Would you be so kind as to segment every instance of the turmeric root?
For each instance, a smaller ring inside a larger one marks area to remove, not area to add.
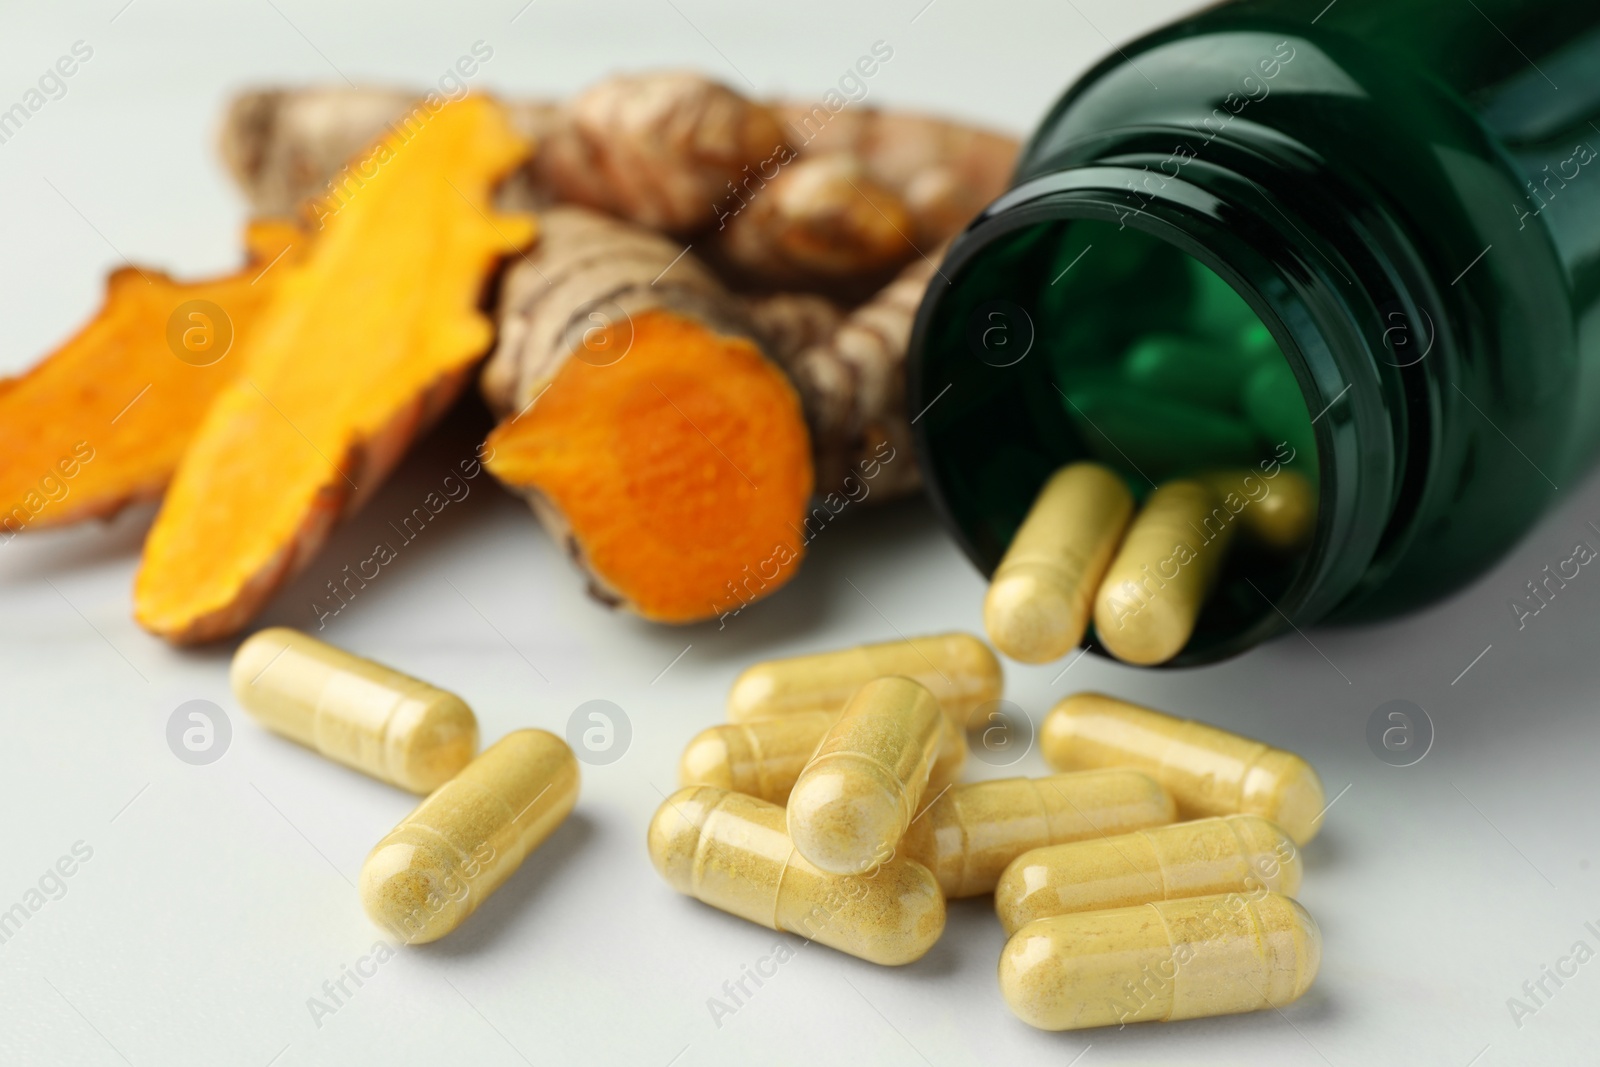
[[[825,297],[812,293],[781,292],[747,297],[744,306],[768,355],[787,369],[794,357],[811,346],[826,341],[842,323],[844,314],[837,304]]]
[[[913,491],[919,482],[908,452],[909,429],[899,393],[911,320],[931,268],[918,249],[936,259],[936,247],[1006,187],[1018,144],[1007,136],[923,116],[851,108],[835,114],[794,103],[757,105],[691,74],[609,80],[590,89],[569,108],[525,104],[513,109],[523,127],[541,133],[540,150],[524,170],[537,197],[578,202],[682,232],[725,224],[707,243],[724,274],[761,286],[818,287],[853,297],[866,295],[903,267],[906,274],[861,308],[835,340],[796,360],[798,348],[816,346],[823,335],[811,334],[801,344],[764,321],[756,326],[768,354],[789,369],[803,398],[815,444],[819,490],[830,491],[871,458],[894,454],[893,479],[874,482],[879,499]],[[584,296],[546,299],[542,340],[530,346],[511,338],[527,327],[510,296],[502,305],[503,351],[534,349],[547,355],[494,359],[486,372],[485,391],[513,412],[533,398],[528,382],[546,382],[571,352],[555,343],[577,305],[595,293],[584,281],[573,289]],[[294,142],[311,136],[286,111],[269,136]],[[789,293],[749,303],[752,314],[770,306],[780,317],[794,310]],[[749,161],[770,135],[762,116],[782,118],[774,150]],[[613,244],[598,244],[582,261],[603,274]],[[687,255],[667,277],[710,276]],[[542,278],[517,268],[527,292],[546,287]],[[241,178],[248,188],[266,188],[265,172]],[[680,249],[671,250],[641,282],[651,280]],[[305,93],[288,93],[276,105],[287,109]],[[268,161],[285,158],[287,149],[256,153]],[[671,110],[665,100],[696,101]],[[671,113],[671,121],[642,120]],[[695,147],[721,145],[719,154]],[[671,203],[672,211],[643,206]]]
[[[919,228],[901,198],[874,182],[856,157],[843,152],[802,158],[777,172],[775,177],[735,205],[714,239],[713,253],[731,276],[764,285],[819,287],[859,296],[875,290],[916,253],[913,239]]]
[[[915,222],[915,240],[924,252],[950,238],[1007,188],[1019,149],[1019,141],[1004,134],[928,116],[870,108],[847,108],[835,114],[810,102],[786,101],[769,105],[782,121],[790,144],[805,156],[839,152],[859,159],[869,179],[898,196]]]
[[[246,229],[247,265],[237,273],[187,284],[150,269],[124,268],[110,275],[102,308],[78,333],[24,375],[0,381],[0,530],[8,534],[114,514],[127,504],[159,497],[213,398],[237,375],[240,361],[232,351],[255,324],[284,264],[277,261],[303,240],[295,228],[258,221]]]
[[[685,235],[704,228],[714,220],[717,207],[744,171],[779,152],[785,136],[770,110],[701,75],[683,71],[612,77],[579,94],[568,109],[570,123],[567,134],[547,138],[539,154],[556,198],[593,207],[656,229]]]
[[[486,464],[504,483],[527,496],[536,513],[587,573],[595,596],[653,621],[683,623],[720,615],[779,588],[794,575],[804,548],[799,524],[813,487],[809,440],[795,389],[763,352],[741,305],[693,257],[662,237],[576,206],[546,212],[539,245],[509,272],[502,294],[499,343],[482,376],[484,393],[502,420],[489,437]]]
[[[804,349],[785,364],[801,396],[809,425],[816,441],[816,483],[819,494],[851,489],[847,478],[872,480],[872,494],[889,499],[916,491],[921,482],[912,450],[910,424],[905,406],[905,359],[912,325],[927,285],[938,284],[936,266],[944,249],[930,249],[929,259],[918,259],[872,299],[851,312],[827,340]]]
[[[407,115],[417,99],[413,93],[369,87],[354,88],[344,86],[287,91],[271,90],[245,92],[229,103],[218,144],[224,162],[259,216],[295,218],[302,202],[323,194],[338,170]]]
[[[711,230],[713,259],[739,287],[822,287],[856,300],[881,286],[899,269],[955,233],[1007,187],[1018,148],[1015,138],[921,115],[852,107],[836,113],[812,104],[754,102],[700,75],[669,72],[611,78],[594,85],[566,105],[533,102],[507,105],[514,123],[540,146],[536,154],[507,185],[501,203],[518,206],[573,202],[685,237]],[[340,162],[388,124],[406,125],[413,106],[402,93],[371,89],[341,88],[251,92],[233,102],[224,124],[223,155],[260,214],[286,214],[303,198],[326,195]]]
[[[179,643],[221,637],[244,625],[280,583],[311,559],[334,523],[370,496],[413,439],[454,398],[491,339],[490,323],[476,310],[483,286],[501,256],[525,246],[534,236],[531,218],[491,214],[493,185],[522,160],[529,148],[496,105],[484,98],[468,98],[442,107],[415,127],[390,133],[351,171],[362,183],[322,218],[323,230],[302,259],[286,266],[268,305],[238,353],[243,373],[216,397],[178,468],[147,541],[135,588],[135,617],[146,629]]]
[[[771,111],[698,74],[668,72],[614,77],[593,86],[564,107],[536,102],[506,105],[514,126],[537,143],[538,151],[507,185],[501,206],[532,207],[555,201],[579,203],[670,233],[690,233],[708,227],[743,171],[778,152],[784,135]],[[338,192],[340,164],[386,129],[413,126],[422,107],[410,94],[379,89],[342,87],[244,93],[229,106],[221,139],[223,158],[259,214],[290,215],[302,201]]]

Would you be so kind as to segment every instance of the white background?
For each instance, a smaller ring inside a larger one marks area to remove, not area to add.
[[[225,683],[229,646],[180,652],[143,633],[129,619],[129,588],[148,509],[93,528],[23,538],[0,548],[0,909],[8,908],[80,840],[94,854],[0,952],[0,1064],[624,1064],[875,1063],[1496,1064],[1593,1062],[1600,962],[1587,963],[1518,1027],[1506,1001],[1581,940],[1600,951],[1597,853],[1600,578],[1587,570],[1520,633],[1508,601],[1581,538],[1599,546],[1600,484],[1579,485],[1504,564],[1449,603],[1386,626],[1295,635],[1226,665],[1183,673],[1139,672],[1087,658],[1070,669],[1008,667],[1009,695],[1038,720],[1059,696],[1090,686],[1221,724],[1306,754],[1339,798],[1306,858],[1305,903],[1323,926],[1327,954],[1315,989],[1281,1013],[1063,1035],[1034,1032],[1007,1012],[994,979],[1002,933],[986,899],[952,905],[945,938],[917,965],[884,970],[817,946],[804,948],[736,1014],[714,1023],[706,1001],[773,947],[778,937],[669,892],[648,864],[643,833],[690,735],[718,720],[727,683],[755,659],[980,623],[981,583],[919,502],[856,512],[824,532],[792,587],[719,628],[660,629],[599,608],[524,507],[482,476],[323,635],[463,694],[478,712],[486,741],[529,724],[560,732],[581,701],[611,699],[632,718],[632,746],[617,763],[586,768],[578,812],[470,922],[438,945],[402,950],[318,1026],[306,1002],[378,940],[351,888],[368,847],[410,809],[411,798],[264,733],[234,705]],[[385,4],[100,0],[89,4],[9,5],[0,20],[0,108],[9,106],[78,39],[95,55],[0,153],[0,370],[22,369],[78,326],[122,256],[191,276],[231,267],[244,210],[212,154],[214,127],[228,93],[247,84],[377,80],[425,87],[481,38],[495,53],[474,84],[511,93],[564,95],[612,71],[681,64],[763,92],[818,97],[879,38],[895,52],[869,85],[871,103],[935,109],[1025,132],[1064,86],[1109,47],[1178,14],[1170,4],[1097,0],[1005,6],[960,0],[767,4],[693,0],[600,5],[555,0]],[[307,626],[315,591],[470,453],[487,417],[470,405],[419,445],[397,475],[260,621]],[[1378,761],[1363,737],[1372,710],[1399,697],[1429,710],[1438,738],[1421,764],[1400,770]],[[180,763],[164,740],[168,715],[189,699],[215,700],[232,716],[232,747],[210,767]],[[985,773],[1043,773],[1036,752],[1010,770]]]

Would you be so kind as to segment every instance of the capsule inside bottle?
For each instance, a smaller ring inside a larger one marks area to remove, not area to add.
[[[1099,694],[1083,693],[1064,698],[1047,716],[1040,730],[1040,747],[1050,765],[1065,770],[1126,766],[1150,774],[1174,796],[1180,818],[1191,819],[1240,813],[1260,815],[1281,827],[1300,846],[1316,836],[1326,804],[1324,788],[1314,769],[1300,756],[1202,723],[1183,719]]]
[[[1170,661],[1187,645],[1232,541],[1235,524],[1211,490],[1197,481],[1173,481],[1156,488],[1134,518],[1095,595],[1094,629],[1102,645],[1120,660],[1139,665],[1153,665]]]
[[[871,681],[862,687],[824,737],[790,793],[786,825],[797,849],[810,863],[831,874],[860,874],[888,860],[919,808],[939,746],[950,724],[927,688],[907,678],[891,677]]]
[[[564,740],[544,730],[524,729],[506,735],[420,804],[372,849],[363,865],[358,888],[367,915],[405,943],[433,942],[456,928],[482,904],[565,819],[577,801],[579,773],[576,759]]]
[[[265,726],[336,761],[411,792],[427,794],[464,768],[476,753],[479,729],[471,709],[456,695],[372,661],[351,654],[287,627],[260,630],[240,645],[230,667],[230,684],[240,704]]]
[[[984,603],[985,631],[1003,653],[1024,663],[1046,663],[1060,658],[1079,645],[1087,629],[1094,597],[1131,515],[1133,500],[1121,475],[1094,463],[1076,463],[1061,468],[1045,483],[993,575]]]
[[[907,677],[925,686],[959,727],[972,709],[999,698],[1004,684],[1000,665],[994,654],[980,639],[964,633],[950,633],[859,646],[835,651],[768,661],[748,668],[736,679],[728,697],[728,721],[744,723],[790,714],[825,711],[838,714],[865,683],[886,676]]]
[[[1041,847],[1018,856],[1005,870],[995,888],[996,913],[1008,935],[1035,919],[1068,913],[1126,907],[1168,899],[1267,889],[1293,897],[1301,885],[1302,861],[1298,849],[1280,827],[1256,815],[1232,815]]]
[[[750,796],[702,786],[680,789],[662,804],[649,826],[648,843],[653,865],[675,891],[764,927],[789,932],[880,965],[898,966],[920,959],[941,936],[945,921],[945,902],[930,871],[903,857],[889,860],[867,875],[834,876],[818,869],[801,856],[786,833],[784,808]]]
[[[1062,470],[1092,464],[1112,473],[1147,510],[1156,487],[1176,481],[1212,483],[1218,471],[1240,474],[1208,516],[1214,528],[1236,528],[1235,544],[1219,566],[1181,648],[1172,652],[1171,630],[1157,652],[1131,652],[1129,661],[1191,665],[1226,658],[1290,627],[1273,605],[1286,605],[1289,617],[1320,566],[1317,511],[1322,493],[1343,500],[1343,490],[1321,485],[1321,469],[1341,470],[1337,457],[1319,455],[1318,433],[1349,417],[1342,383],[1320,381],[1310,369],[1314,356],[1298,349],[1304,323],[1276,318],[1282,306],[1253,288],[1240,263],[1226,263],[1123,220],[1084,218],[1063,202],[1061,215],[984,236],[950,262],[947,282],[927,299],[914,350],[913,408],[929,412],[918,424],[920,460],[937,507],[979,569],[996,579],[985,613],[989,636],[1002,653],[1031,663],[1054,660],[1085,638],[1096,651],[1121,656],[1100,618],[1086,636],[1074,625],[1045,625],[1043,619],[1075,617],[1047,561],[1080,541],[1057,535],[1041,546],[1031,543],[1036,516]],[[1040,561],[1030,589],[1019,581],[1000,601],[1001,580],[1023,551]],[[1175,541],[1141,562],[1176,574]],[[1198,553],[1211,538],[1191,531],[1184,550]],[[995,608],[1006,604],[1017,636],[1008,636]],[[1033,622],[1017,605],[1052,605]],[[992,361],[981,337],[1015,342],[991,352]],[[1081,510],[1062,521],[1089,524],[1093,516]],[[1091,609],[1099,577],[1089,584]]]
[[[1317,517],[1317,500],[1312,486],[1307,478],[1292,469],[1283,469],[1270,481],[1255,470],[1237,470],[1210,472],[1202,479],[1228,510],[1239,516],[1242,537],[1250,547],[1259,546],[1280,554],[1297,551],[1308,543],[1314,531]]]
[[[1096,839],[1173,821],[1174,801],[1156,781],[1137,771],[1106,770],[1059,774],[1037,779],[1016,777],[954,786],[935,797],[914,820],[899,848],[902,854],[931,868],[948,898],[975,896],[993,891],[1007,865],[1019,856],[1047,845],[1089,838]]]
[[[1253,895],[1232,893],[1061,915],[1029,922],[1011,937],[1002,953],[998,975],[1003,996],[1017,1017],[1039,1029],[1061,1031],[1148,1021],[1171,1021],[1284,1007],[1309,990],[1321,964],[1321,933],[1309,914],[1294,900],[1273,892]]]

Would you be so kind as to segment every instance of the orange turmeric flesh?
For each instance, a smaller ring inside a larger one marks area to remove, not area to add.
[[[336,520],[371,495],[414,437],[452,401],[491,339],[491,326],[478,309],[482,288],[502,256],[526,246],[535,232],[531,217],[494,214],[489,201],[496,182],[526,156],[530,147],[489,99],[473,97],[416,114],[335,178],[335,190],[315,207],[321,230],[304,257],[285,270],[258,324],[240,346],[241,375],[220,392],[181,461],[147,541],[135,588],[135,617],[146,629],[180,643],[221,637],[245,625],[283,580],[306,564]]]
[[[0,540],[22,531],[110,516],[125,505],[159,496],[214,397],[238,373],[237,341],[253,327],[292,246],[304,242],[296,228],[280,223],[255,223],[247,229],[248,263],[236,274],[193,283],[180,283],[157,271],[124,268],[109,276],[103,306],[78,333],[24,374],[0,383]]]
[[[794,576],[804,549],[800,525],[813,485],[809,438],[796,393],[783,374],[747,339],[722,335],[683,315],[653,308],[609,329],[632,332],[600,350],[628,349],[622,359],[604,366],[578,358],[567,359],[546,390],[528,410],[501,423],[490,435],[488,466],[506,485],[532,492],[561,519],[601,592],[648,620],[678,623],[718,616],[775,589]]]

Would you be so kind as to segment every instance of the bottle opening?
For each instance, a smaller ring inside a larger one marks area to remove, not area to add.
[[[1184,567],[1199,566],[1215,573],[1192,634],[1172,664],[1207,662],[1249,646],[1244,635],[1279,626],[1276,606],[1307,564],[1317,523],[1319,465],[1312,417],[1292,366],[1262,319],[1228,282],[1192,255],[1157,236],[1100,219],[1057,219],[1023,226],[989,242],[958,267],[925,326],[921,370],[923,459],[969,552],[986,574],[993,572],[1048,476],[1067,463],[1092,460],[1120,474],[1141,507],[1159,487],[1183,480],[1206,487],[1212,506],[1170,526],[1171,550],[1155,554],[1129,579],[1102,590],[1099,626],[1135,625]],[[1088,639],[1098,649],[1116,649],[1116,636],[1091,630]]]

